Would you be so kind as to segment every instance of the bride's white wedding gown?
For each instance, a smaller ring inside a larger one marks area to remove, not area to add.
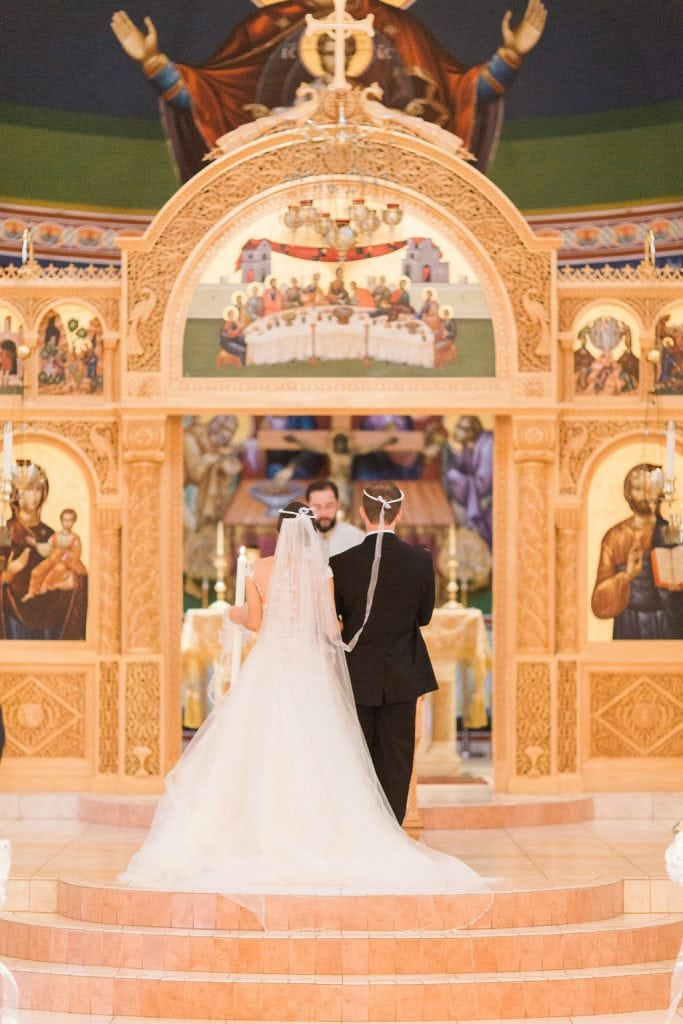
[[[147,839],[122,876],[122,882],[139,887],[238,894],[257,893],[327,894],[487,892],[485,882],[464,863],[411,840],[397,823],[378,784],[358,721],[329,589],[329,573],[310,519],[301,515],[282,523],[260,636],[241,670],[237,685],[207,719],[168,778]]]

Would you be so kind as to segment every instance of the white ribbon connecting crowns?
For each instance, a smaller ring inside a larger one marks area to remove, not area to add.
[[[401,504],[405,494],[399,490],[399,497],[389,500],[381,496],[370,495],[365,489],[362,494],[369,499],[377,501],[381,504],[379,523],[372,566],[364,619],[362,624],[356,633],[347,644],[343,644],[343,648],[348,654],[354,649],[369,618],[371,610],[378,577],[381,554],[382,541],[384,530],[384,522],[385,512],[394,504]]]
[[[303,505],[298,510],[278,509],[278,514],[295,517],[303,517],[316,518],[316,514],[312,508]]]

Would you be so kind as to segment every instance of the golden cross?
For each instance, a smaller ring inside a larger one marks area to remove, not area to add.
[[[319,20],[309,13],[306,17],[306,28],[304,32],[304,37],[322,31],[328,33],[333,39],[335,44],[334,65],[334,75],[331,85],[332,89],[346,90],[350,88],[345,72],[345,45],[347,36],[358,31],[367,34],[371,39],[374,35],[374,15],[370,14],[364,20],[355,20],[346,11],[346,0],[334,0],[334,11],[326,19]]]

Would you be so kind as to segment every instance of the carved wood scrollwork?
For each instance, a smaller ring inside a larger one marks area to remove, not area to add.
[[[68,439],[83,455],[86,460],[92,465],[102,494],[113,494],[118,488],[118,457],[119,431],[117,423],[110,419],[93,420],[89,418],[57,419],[33,419],[29,422],[31,431],[39,434],[43,432]]]
[[[648,282],[649,290],[657,294],[642,294],[645,290],[642,282],[635,282],[626,290],[623,282],[616,283],[609,289],[609,278],[605,278],[601,281],[596,278],[594,287],[576,292],[573,288],[563,293],[561,289],[558,304],[558,328],[560,332],[570,331],[582,309],[595,308],[597,303],[620,302],[631,308],[647,333],[651,330],[666,306],[680,298],[680,284],[676,287],[666,288],[662,286],[664,276],[660,269],[656,278]]]
[[[559,427],[560,483],[560,493],[569,495],[576,493],[579,480],[586,465],[598,447],[606,441],[621,436],[626,437],[638,432],[642,433],[643,421],[629,420],[604,420],[600,419],[580,420],[571,419],[561,422]]]
[[[545,663],[523,663],[518,664],[517,671],[516,704],[516,758],[517,774],[533,778],[550,774],[551,766],[551,703],[550,666]]]
[[[161,716],[160,695],[160,665],[156,662],[131,662],[126,665],[125,688],[125,774],[142,778],[160,774],[160,723]]]
[[[117,661],[101,662],[99,669],[98,761],[98,769],[100,773],[115,773],[119,771],[118,757],[119,735],[119,666]]]
[[[576,772],[578,763],[578,717],[577,713],[578,685],[577,681],[578,669],[576,661],[560,661],[557,665],[557,770],[561,773]]]

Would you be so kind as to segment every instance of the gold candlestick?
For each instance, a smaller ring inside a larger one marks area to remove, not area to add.
[[[227,590],[227,586],[225,580],[227,568],[227,558],[215,556],[213,562],[216,572],[216,581],[215,586],[216,602],[221,602],[225,603],[225,597]]]
[[[462,606],[458,600],[458,593],[457,572],[458,568],[457,551],[457,539],[456,528],[453,523],[449,528],[449,548],[447,565],[448,575],[447,591],[448,597],[445,607],[450,608],[460,608]]]
[[[228,562],[225,552],[224,533],[224,525],[222,521],[217,524],[216,539],[216,552],[213,562],[216,572],[216,581],[215,585],[216,603],[220,602],[225,603],[225,597],[227,590],[227,586],[225,582]]]

